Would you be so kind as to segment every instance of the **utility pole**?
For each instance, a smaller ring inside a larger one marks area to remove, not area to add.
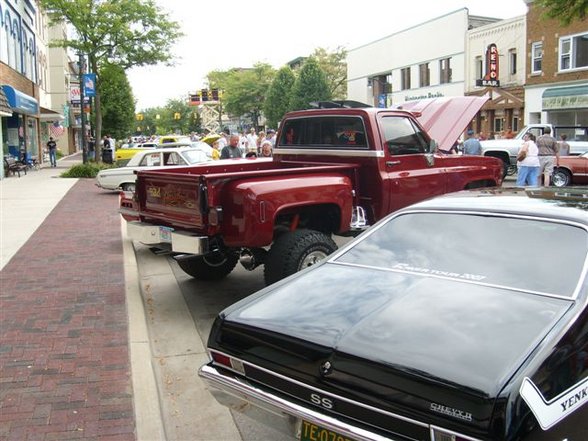
[[[83,163],[86,164],[88,160],[88,155],[86,141],[86,136],[85,132],[86,128],[86,121],[84,107],[84,86],[83,81],[84,65],[85,61],[84,58],[84,54],[80,51],[78,54],[79,58],[79,79],[80,99],[81,121],[81,142],[83,157]]]

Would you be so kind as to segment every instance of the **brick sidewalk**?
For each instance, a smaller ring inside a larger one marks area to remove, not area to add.
[[[92,179],[81,179],[66,195],[27,242],[0,273],[0,440],[135,440],[135,426],[129,357],[127,311],[125,300],[125,286],[118,199],[115,195],[97,189]]]

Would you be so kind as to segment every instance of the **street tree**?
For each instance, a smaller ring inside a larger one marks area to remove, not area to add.
[[[76,36],[51,42],[52,46],[68,48],[76,52],[87,56],[90,70],[99,75],[101,68],[108,64],[118,65],[125,70],[135,67],[160,63],[171,63],[172,59],[171,48],[182,35],[176,22],[171,21],[165,13],[151,0],[40,0],[40,5],[47,13],[52,23],[64,21],[74,29]],[[102,135],[102,115],[100,91],[100,83],[102,79],[97,76],[97,94],[95,98],[95,127],[97,140]],[[100,146],[97,142],[96,150],[97,158],[101,157]]]
[[[289,66],[285,66],[279,69],[274,79],[270,85],[267,94],[263,109],[266,119],[268,128],[277,128],[279,122],[282,118],[290,109],[290,101],[293,87],[295,80],[295,76],[292,70]]]
[[[558,19],[561,25],[566,26],[577,20],[581,21],[585,20],[588,15],[588,0],[536,0],[536,4],[545,10],[545,17]]]
[[[347,66],[346,62],[347,52],[345,48],[338,46],[334,52],[329,52],[327,49],[318,47],[313,53],[312,56],[317,60],[318,64],[325,73],[332,99],[343,100],[347,98]]]
[[[303,65],[293,85],[290,103],[290,109],[295,110],[309,109],[310,102],[330,100],[332,95],[331,94],[325,73],[320,67],[317,61],[314,57],[309,57]]]
[[[102,109],[102,115],[103,131],[111,135],[116,139],[122,139],[126,137],[134,131],[135,116],[134,111],[135,103],[131,87],[125,72],[120,66],[116,65],[106,64],[100,71],[99,75],[101,79],[99,92],[103,102]]]
[[[222,91],[222,101],[223,111],[231,115],[239,117],[246,116],[250,118],[254,126],[258,126],[260,117],[266,97],[268,89],[275,75],[275,71],[268,63],[258,63],[249,69],[237,68],[226,71],[212,71],[207,76],[210,88],[217,88]]]

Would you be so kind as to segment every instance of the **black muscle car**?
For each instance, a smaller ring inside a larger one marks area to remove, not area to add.
[[[427,201],[394,213],[330,257],[225,309],[215,321],[207,345],[212,360],[198,372],[219,402],[303,440],[322,441],[363,440],[475,441],[479,440],[588,441],[588,255],[588,188],[552,189],[498,189],[456,193]]]

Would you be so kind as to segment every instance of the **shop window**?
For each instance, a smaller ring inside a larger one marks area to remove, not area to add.
[[[499,133],[503,131],[504,129],[504,119],[502,118],[495,118],[494,121],[494,130],[492,130],[496,133]]]
[[[440,73],[440,84],[444,84],[451,83],[452,79],[452,71],[450,63],[451,59],[452,58],[446,58],[439,61]]]
[[[424,63],[419,65],[419,86],[421,87],[425,87],[430,85],[430,72],[429,63]]]
[[[509,52],[509,74],[514,76],[517,72],[517,54],[516,49],[510,49]]]
[[[532,44],[531,55],[532,58],[531,63],[531,73],[538,73],[542,72],[543,43],[541,42],[536,42]]]
[[[475,59],[475,79],[482,79],[483,75],[483,60],[481,56],[477,56]]]
[[[410,67],[405,68],[401,69],[401,90],[406,90],[411,88],[411,71]]]
[[[563,71],[575,69],[588,68],[588,33],[584,34],[560,38],[559,45],[559,70]]]

